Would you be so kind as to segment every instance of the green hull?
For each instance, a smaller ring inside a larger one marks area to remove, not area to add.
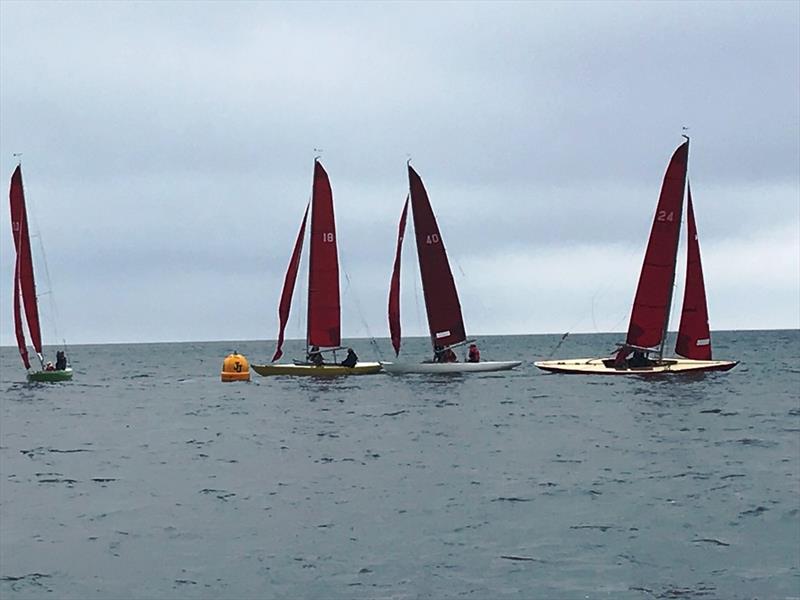
[[[41,371],[34,371],[27,374],[28,381],[33,382],[58,382],[71,380],[73,376],[73,371],[71,367],[63,370]]]

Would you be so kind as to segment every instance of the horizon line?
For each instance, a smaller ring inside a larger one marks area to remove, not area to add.
[[[80,346],[113,345],[134,345],[167,344],[210,343],[277,343],[275,339],[255,339],[216,339],[194,340],[171,340],[86,342],[63,344],[43,344],[44,347],[60,347],[64,345],[75,347]],[[612,334],[625,335],[623,331],[587,332],[578,331],[574,332],[525,333],[509,334],[475,334],[467,337],[483,338],[494,337],[521,337],[569,335],[608,335]],[[773,331],[796,331],[800,332],[800,327],[794,328],[776,327],[778,328],[740,329],[728,329],[712,330],[711,334],[715,333]],[[344,340],[385,340],[390,341],[391,337],[343,337]],[[403,339],[428,339],[430,336],[408,336]],[[303,341],[303,338],[286,338],[285,342]],[[0,348],[17,348],[13,343],[6,345],[0,345]],[[668,334],[675,334],[678,330],[668,331]]]

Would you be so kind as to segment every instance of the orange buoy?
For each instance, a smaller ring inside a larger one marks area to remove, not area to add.
[[[234,352],[223,359],[221,375],[221,382],[250,381],[249,363],[245,357],[237,352]]]

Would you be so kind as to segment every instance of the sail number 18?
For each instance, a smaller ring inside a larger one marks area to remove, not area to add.
[[[322,233],[323,241],[326,242],[330,243],[334,242],[334,233],[330,232],[324,232]]]

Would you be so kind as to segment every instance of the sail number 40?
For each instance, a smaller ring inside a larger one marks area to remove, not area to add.
[[[426,241],[427,244],[430,245],[434,244],[439,243],[440,239],[439,235],[436,233],[427,236]]]
[[[667,211],[662,210],[657,212],[657,222],[674,222],[674,211],[667,212]]]
[[[334,242],[334,233],[330,232],[323,232],[322,237],[323,235],[323,241],[331,243]]]

